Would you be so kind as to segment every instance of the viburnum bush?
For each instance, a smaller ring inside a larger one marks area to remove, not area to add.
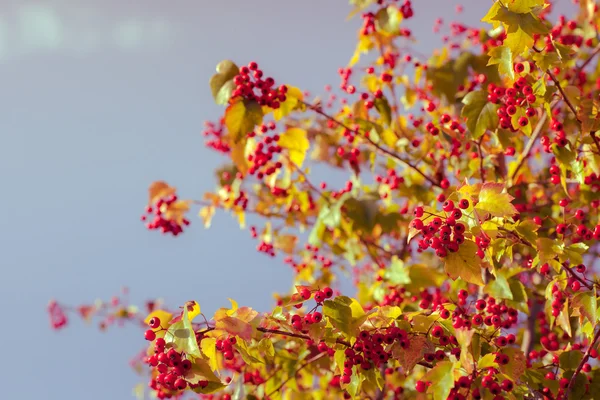
[[[251,60],[240,67],[230,60],[219,63],[209,85],[216,102],[224,107],[224,115],[205,126],[206,145],[228,159],[228,164],[217,170],[217,188],[199,200],[185,200],[167,182],[152,182],[143,220],[148,228],[178,237],[190,228],[189,211],[196,206],[206,228],[217,210],[233,214],[257,242],[257,250],[290,266],[295,274],[292,291],[277,295],[275,308],[262,313],[234,302],[208,317],[194,300],[172,310],[156,302],[148,302],[142,311],[119,300],[72,309],[53,301],[48,309],[55,329],[65,327],[69,310],[86,318],[102,317],[101,327],[130,321],[145,327],[139,342],[148,341],[133,366],[149,371],[149,390],[156,398],[253,399],[600,399],[598,287],[595,268],[600,238],[600,143],[595,132],[600,129],[600,12],[593,0],[579,0],[571,16],[551,17],[552,3],[546,0],[497,0],[475,26],[438,20],[433,29],[443,35],[444,46],[427,59],[413,48],[414,37],[403,21],[414,17],[410,0],[352,0],[353,14],[362,16],[357,48],[348,65],[340,70],[339,90],[330,89],[319,101],[298,88],[278,81],[275,70]],[[351,273],[356,292],[338,293],[341,273]],[[326,181],[332,169],[345,178]],[[247,214],[259,223],[246,227]]]

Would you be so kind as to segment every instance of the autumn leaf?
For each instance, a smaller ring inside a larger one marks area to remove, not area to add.
[[[481,189],[479,193],[478,202],[475,207],[478,210],[496,217],[504,217],[502,218],[510,217],[517,213],[516,208],[511,203],[514,198],[505,192],[505,185],[501,183],[497,183],[487,182],[481,186]]]
[[[454,386],[454,376],[455,364],[449,361],[445,361],[441,362],[438,362],[434,368],[427,373],[423,379],[431,384],[426,392],[432,394],[434,400],[446,400],[449,396],[451,391]]]
[[[286,93],[286,100],[283,102],[281,102],[279,108],[273,110],[273,117],[275,121],[278,121],[289,114],[294,110],[298,108],[302,108],[303,94],[301,90],[296,87],[292,86],[288,86],[288,89]]]
[[[263,117],[263,112],[261,107],[256,101],[237,98],[228,106],[225,112],[224,122],[231,136],[233,143],[238,143],[249,133],[253,131],[256,126],[262,123]]]
[[[515,78],[513,59],[512,52],[510,48],[506,46],[498,46],[491,49],[488,54],[490,57],[487,65],[498,65],[498,69],[499,73],[508,76],[512,80],[516,79]]]
[[[459,246],[459,250],[456,252],[450,252],[445,258],[445,271],[452,279],[456,279],[460,278],[468,282],[483,286],[481,260],[476,253],[478,249],[477,245],[472,240],[467,240]]]
[[[201,357],[201,353],[197,343],[195,333],[188,315],[188,311],[187,307],[184,307],[183,314],[181,320],[171,325],[168,330],[164,338],[165,338],[166,343],[172,343],[178,351],[185,352],[187,356],[194,358]]]
[[[310,146],[307,136],[307,132],[303,129],[297,128],[288,128],[287,131],[281,134],[277,144],[283,148],[288,149],[291,161],[299,168],[301,168]]]
[[[463,99],[462,102],[464,106],[462,110],[461,115],[467,119],[467,125],[474,139],[478,139],[488,130],[495,130],[498,125],[498,116],[496,112],[498,108],[498,105],[488,102],[487,97],[488,96],[487,91],[480,90],[468,93]]]
[[[164,181],[156,181],[151,184],[148,190],[149,194],[149,204],[154,204],[159,199],[168,197],[176,193],[176,189],[170,186]]]
[[[375,22],[377,31],[386,35],[397,35],[400,30],[400,24],[403,18],[403,14],[396,6],[392,5],[387,5],[389,6],[381,8],[376,14],[375,17]]]
[[[217,73],[211,77],[209,84],[210,84],[211,91],[216,103],[222,105],[227,105],[234,89],[235,89],[235,85],[233,79],[239,72],[238,67],[231,60],[224,60],[217,65],[216,69]]]
[[[505,0],[504,5],[511,11],[517,13],[528,13],[538,8],[544,7],[545,3],[545,0]]]
[[[548,27],[536,16],[531,12],[515,12],[500,5],[496,2],[483,21],[493,23],[496,27],[500,22],[505,26],[507,36],[503,43],[509,48],[514,56],[523,54],[528,50],[533,48],[534,43],[533,34],[544,34],[549,31]]]
[[[218,371],[218,366],[216,352],[216,338],[206,337],[201,340],[201,350],[204,355],[208,358],[208,362],[210,367],[213,371]]]

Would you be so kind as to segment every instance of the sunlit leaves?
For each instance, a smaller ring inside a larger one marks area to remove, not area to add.
[[[172,343],[178,351],[184,352],[189,356],[195,358],[201,357],[201,353],[197,343],[195,334],[188,313],[187,307],[185,307],[183,311],[183,316],[181,320],[171,325],[168,330],[164,338],[167,343]]]
[[[483,184],[479,193],[478,202],[476,205],[476,209],[496,217],[510,217],[516,213],[517,211],[512,203],[513,197],[506,192],[504,184],[487,182],[487,183]]]
[[[581,102],[580,107],[578,111],[578,117],[581,121],[582,131],[587,134],[587,133],[594,132],[600,130],[600,102],[596,99],[586,99]]]
[[[487,65],[498,65],[498,70],[501,75],[507,76],[513,81],[515,77],[513,59],[512,52],[510,48],[506,46],[498,46],[493,48],[492,48],[488,54],[490,58]]]
[[[224,121],[234,143],[240,142],[247,134],[253,131],[256,126],[262,123],[263,117],[263,111],[257,101],[238,98],[233,100],[231,104],[226,108]]]
[[[477,246],[474,242],[467,240],[462,244],[461,244],[457,252],[451,252],[446,256],[444,265],[446,273],[453,279],[460,278],[468,282],[483,286],[482,269],[481,264],[483,263],[477,254]]]
[[[512,347],[508,347],[504,349],[503,348],[502,353],[508,356],[509,360],[508,364],[500,366],[500,371],[509,376],[513,381],[518,381],[525,371],[527,367],[527,360],[525,354],[519,349]]]
[[[375,16],[376,27],[378,32],[382,33],[386,35],[395,35],[399,33],[400,29],[400,24],[403,18],[401,11],[394,5],[389,5],[380,9]]]
[[[216,352],[216,338],[205,337],[207,338],[203,338],[200,344],[201,350],[204,355],[207,359],[210,367],[213,371],[217,371],[218,367],[217,357]]]
[[[487,92],[482,90],[468,93],[461,102],[465,105],[462,110],[462,116],[467,118],[467,125],[474,139],[478,139],[488,130],[495,130],[498,125],[498,116],[496,112],[499,106],[487,101]]]
[[[309,141],[307,137],[307,133],[304,129],[296,128],[288,128],[285,132],[281,134],[278,143],[278,145],[288,150],[290,159],[297,167],[301,168],[303,164],[306,154],[309,149],[310,145]]]
[[[496,26],[500,23],[504,24],[507,34],[504,44],[510,49],[514,56],[520,55],[533,48],[534,43],[533,34],[544,34],[549,31],[548,27],[535,15],[531,12],[513,11],[502,6],[499,2],[495,2],[483,21],[491,23]]]
[[[302,91],[296,87],[292,86],[288,86],[288,89],[286,93],[286,100],[279,105],[281,106],[273,111],[273,117],[275,121],[279,121],[286,116],[296,109],[303,108],[303,101],[304,97]]]
[[[449,361],[442,362],[439,362],[432,370],[428,372],[424,379],[427,381],[432,383],[426,392],[432,394],[434,400],[446,400],[448,397],[454,385],[454,374],[455,364]]]
[[[210,82],[209,82],[212,94],[217,104],[226,105],[231,97],[232,93],[235,88],[235,85],[233,79],[239,72],[238,67],[231,60],[224,60],[217,65],[216,69],[217,73],[211,77]]]

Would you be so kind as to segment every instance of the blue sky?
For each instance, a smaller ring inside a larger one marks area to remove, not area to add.
[[[0,299],[6,312],[0,336],[4,345],[0,371],[3,399],[129,399],[132,387],[141,380],[128,368],[128,360],[145,345],[140,329],[115,327],[104,333],[75,319],[67,330],[52,332],[44,309],[51,297],[72,305],[109,298],[127,284],[135,303],[160,295],[173,307],[195,298],[208,313],[228,304],[227,297],[263,311],[272,306],[271,292],[288,290],[292,275],[288,266],[257,253],[248,232],[241,231],[232,217],[218,213],[210,230],[204,230],[197,219],[186,234],[175,239],[145,230],[139,219],[146,201],[146,188],[153,180],[166,180],[179,189],[183,197],[199,198],[215,184],[212,172],[223,160],[204,148],[201,133],[204,120],[216,120],[223,109],[213,103],[207,83],[218,61],[229,58],[242,64],[255,59],[267,73],[280,81],[318,93],[327,83],[338,85],[337,69],[347,63],[354,49],[358,19],[346,23],[347,1],[182,1],[168,3],[156,0],[123,2],[93,0],[32,2],[24,0],[0,4],[0,138],[0,176],[3,188],[0,203],[4,212],[0,237],[3,275]],[[421,39],[418,49],[423,54],[439,44],[431,32],[435,17],[454,18],[455,1],[416,0],[416,17],[406,24]],[[464,19],[479,20],[489,2],[465,1]]]

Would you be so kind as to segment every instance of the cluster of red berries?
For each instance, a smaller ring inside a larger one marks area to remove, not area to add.
[[[519,77],[514,83],[512,87],[506,88],[500,87],[490,83],[487,87],[488,93],[488,101],[495,104],[501,104],[497,111],[499,118],[499,126],[503,129],[508,129],[515,132],[529,124],[529,119],[538,114],[533,105],[537,99],[533,92],[533,88],[528,83],[526,77]],[[512,117],[518,112],[518,108],[524,109],[525,115],[518,118],[517,123],[518,127],[513,125]],[[515,71],[519,73],[524,71],[525,67],[523,63],[517,63],[514,67]],[[530,66],[534,65],[530,63]]]
[[[249,171],[250,175],[256,175],[258,179],[262,179],[265,176],[270,176],[282,168],[282,164],[280,161],[272,162],[275,155],[282,152],[282,147],[277,144],[280,137],[277,133],[276,135],[262,137],[262,140],[258,142],[252,154],[249,154],[247,158],[251,165]]]
[[[346,359],[344,363],[343,373],[341,377],[341,381],[344,385],[350,383],[353,372],[353,367],[358,366],[365,370],[371,369],[373,366],[378,367],[386,363],[391,356],[391,352],[386,351],[385,346],[398,342],[401,347],[405,349],[410,346],[410,340],[406,331],[397,327],[393,326],[380,331],[379,330],[367,331],[361,331],[357,340],[352,347],[345,350]]]
[[[202,134],[209,139],[205,143],[206,146],[215,150],[221,153],[228,153],[230,150],[230,146],[224,138],[225,129],[224,128],[224,118],[221,118],[218,125],[212,122],[208,121],[205,122],[205,129]]]
[[[217,340],[216,347],[217,351],[222,353],[224,359],[229,361],[233,360],[235,356],[233,347],[237,342],[236,336],[229,336],[226,338]]]
[[[474,301],[475,312],[469,314],[468,309],[461,306],[466,305],[469,296],[467,291],[463,289],[458,292],[458,303],[459,307],[451,314],[449,311],[442,307],[438,307],[441,319],[448,319],[452,315],[453,327],[457,329],[464,328],[470,329],[474,327],[478,327],[483,325],[496,328],[509,329],[518,323],[518,311],[503,304],[497,304],[495,297],[489,297],[485,300],[481,299]]]
[[[376,175],[375,178],[377,183],[385,185],[389,185],[388,186],[390,190],[394,190],[399,188],[400,184],[404,183],[405,179],[401,176],[398,176],[396,170],[390,167],[386,172],[386,176]]]
[[[462,216],[462,210],[469,207],[469,201],[466,199],[461,199],[457,208],[452,200],[446,200],[443,206],[443,210],[449,214],[444,220],[437,216],[431,219],[431,221],[425,225],[421,218],[424,214],[424,207],[416,207],[413,213],[416,218],[411,221],[410,226],[420,231],[423,237],[418,242],[418,251],[423,251],[431,247],[439,257],[446,257],[449,252],[454,252],[458,251],[459,247],[465,240],[464,235],[466,228],[461,222],[457,222]]]
[[[192,368],[192,362],[184,357],[185,355],[171,348],[167,351],[165,339],[161,338],[157,338],[154,343],[154,354],[146,358],[146,363],[157,371],[156,377],[151,380],[149,385],[155,392],[156,397],[160,399],[168,399],[177,396],[178,392],[185,390],[188,386],[192,387],[203,386],[201,385],[191,385],[186,381],[185,376]],[[209,382],[205,382],[205,387],[208,383]]]
[[[306,244],[305,247],[306,251],[310,253],[307,255],[308,261],[300,262],[295,261],[292,256],[289,256],[284,259],[284,263],[288,264],[298,273],[308,266],[309,266],[309,263],[313,263],[317,262],[321,264],[321,268],[329,268],[333,265],[333,261],[329,258],[319,253],[321,249],[317,246],[311,246],[310,244]]]
[[[320,323],[323,317],[321,313],[317,311],[313,311],[305,314],[303,317],[297,314],[292,316],[291,322],[294,329],[305,332],[308,325]],[[309,300],[312,296],[318,306],[322,305],[325,300],[333,296],[333,290],[329,287],[314,291],[314,295],[306,286],[299,289],[297,295],[303,300]],[[303,306],[303,303],[299,303],[294,306],[299,309]]]
[[[145,211],[147,215],[142,215],[141,220],[146,221],[149,216],[154,215],[154,217],[151,221],[147,222],[146,227],[150,230],[159,230],[164,234],[172,234],[173,236],[177,236],[183,232],[183,227],[189,225],[190,221],[184,217],[181,223],[173,219],[169,219],[165,217],[171,207],[173,207],[179,198],[174,194],[167,197],[157,199],[154,205],[148,206]]]
[[[247,66],[241,67],[238,75],[234,77],[233,81],[236,86],[232,93],[232,97],[240,96],[248,100],[257,101],[260,106],[267,106],[274,109],[278,109],[281,103],[286,100],[287,86],[282,85],[275,89],[275,82],[273,78],[269,77],[263,79],[263,71],[259,69],[257,62],[250,62]]]
[[[550,130],[554,131],[556,136],[551,140],[549,136],[545,135],[541,137],[540,141],[543,147],[543,150],[547,153],[552,153],[551,145],[554,144],[559,147],[565,147],[569,142],[563,129],[563,124],[559,121],[554,118],[552,118],[550,125]]]

